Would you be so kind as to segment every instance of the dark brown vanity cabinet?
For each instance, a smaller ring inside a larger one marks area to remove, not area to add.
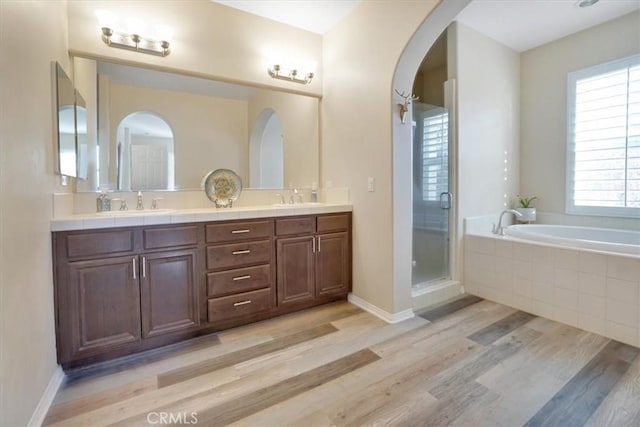
[[[174,343],[197,336],[321,304],[346,297],[351,285],[351,213],[152,226],[57,232],[53,234],[57,348],[59,361],[65,370]]]
[[[225,323],[266,313],[275,309],[275,293],[273,263],[273,218],[263,220],[235,221],[216,223],[206,225],[206,246],[207,317],[208,321]]]
[[[106,353],[129,353],[143,346],[142,341],[162,335],[191,330],[199,324],[198,299],[198,234],[196,225],[155,228],[61,232],[54,235],[56,287],[56,314],[59,361],[64,365],[77,360],[96,358]]]
[[[350,240],[351,214],[346,213],[276,219],[277,275],[278,306],[296,306],[346,296],[351,286],[351,261]]]

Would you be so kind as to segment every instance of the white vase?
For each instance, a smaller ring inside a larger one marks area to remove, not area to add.
[[[517,211],[523,216],[516,218],[520,222],[531,222],[536,221],[536,209],[535,207],[525,208],[519,207],[521,208],[516,208],[516,212]]]

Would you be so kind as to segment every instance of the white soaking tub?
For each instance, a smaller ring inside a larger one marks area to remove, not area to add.
[[[633,255],[640,255],[640,232],[636,231],[600,228],[556,225],[512,225],[505,229],[506,235],[520,239],[571,247],[577,249],[589,249]]]

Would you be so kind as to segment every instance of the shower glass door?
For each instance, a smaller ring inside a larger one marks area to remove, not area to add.
[[[450,236],[449,231],[449,215],[452,202],[449,187],[449,114],[447,108],[414,102],[413,107],[413,256],[412,285],[416,287],[425,287],[450,278],[449,255]]]

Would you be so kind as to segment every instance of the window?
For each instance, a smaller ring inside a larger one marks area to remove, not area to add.
[[[422,150],[422,197],[424,201],[439,201],[439,197],[440,193],[448,191],[448,112],[426,115],[422,121],[422,135],[423,139]]]
[[[632,57],[569,73],[568,78],[568,116],[567,121],[568,133],[567,156],[567,212],[575,214],[635,217],[640,216],[640,54]]]

